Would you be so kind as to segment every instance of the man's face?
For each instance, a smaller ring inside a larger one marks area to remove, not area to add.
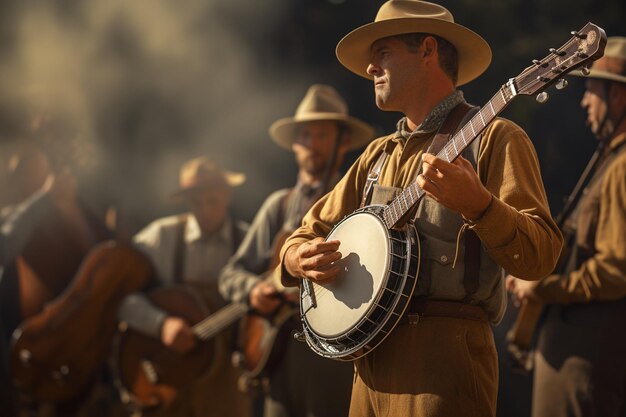
[[[224,187],[218,187],[201,189],[193,192],[188,196],[188,203],[191,211],[198,223],[202,232],[203,236],[208,236],[216,232],[221,226],[226,218],[231,199],[232,190],[225,185]]]
[[[328,162],[331,157],[339,132],[339,127],[337,123],[333,121],[312,121],[300,125],[296,133],[296,139],[292,145],[292,149],[295,155],[298,166],[312,176],[318,178],[322,177]],[[339,160],[345,151],[342,146],[338,155]]]
[[[588,79],[586,82],[586,89],[580,104],[584,108],[587,110],[587,124],[595,135],[603,134],[599,131],[602,122],[606,116],[607,112],[606,94],[604,81],[596,79]]]
[[[377,106],[382,110],[403,112],[407,107],[408,103],[415,100],[419,91],[422,60],[419,53],[410,52],[405,42],[393,37],[378,40],[371,46],[370,61],[366,72],[374,77],[374,86]]]

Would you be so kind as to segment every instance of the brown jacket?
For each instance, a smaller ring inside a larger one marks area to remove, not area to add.
[[[561,250],[562,237],[551,216],[541,178],[538,161],[533,145],[523,130],[512,122],[498,117],[483,132],[478,154],[477,169],[479,177],[494,197],[492,204],[482,218],[469,225],[477,234],[490,257],[510,274],[529,279],[540,279],[551,273]],[[380,138],[372,142],[333,190],[312,207],[303,220],[303,225],[287,240],[281,252],[281,260],[289,247],[329,233],[334,224],[358,208],[368,173],[383,148],[391,155],[380,174],[380,184],[384,186],[404,188],[416,178],[422,153],[432,141],[433,132],[412,137],[406,143],[392,135]],[[283,282],[287,285],[296,283],[283,269]]]
[[[562,275],[551,275],[540,283],[535,292],[546,302],[566,304],[576,302],[616,300],[626,297],[626,244],[624,240],[626,233],[626,150],[626,144],[624,144],[606,170],[602,172],[598,181],[590,183],[589,191],[581,201],[577,221],[576,249],[586,251],[585,259],[579,267]],[[609,149],[614,150],[626,140],[626,132],[615,137],[609,144]]]

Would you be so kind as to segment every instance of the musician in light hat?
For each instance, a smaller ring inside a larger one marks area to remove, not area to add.
[[[306,344],[294,340],[290,335],[291,331],[299,327],[298,292],[287,292],[272,272],[276,266],[277,252],[285,238],[300,225],[302,218],[312,205],[335,186],[339,178],[338,172],[347,151],[358,149],[373,139],[373,129],[362,121],[349,115],[346,101],[332,86],[321,84],[314,84],[308,88],[294,115],[277,120],[269,127],[269,135],[278,145],[293,152],[298,166],[298,176],[296,186],[275,191],[265,201],[258,212],[241,246],[223,270],[219,280],[221,294],[227,299],[247,302],[259,315],[276,321],[276,328],[269,329],[263,336],[270,336],[272,331],[281,331],[272,346],[267,346],[265,353],[274,352],[280,359],[278,363],[268,364],[268,373],[256,379],[243,380],[249,385],[257,385],[258,380],[269,375],[264,404],[264,417],[331,417],[347,415],[349,405],[353,371],[352,363],[325,360],[309,350]],[[249,335],[259,337],[256,332],[242,332],[242,347],[248,348],[257,346]],[[257,316],[249,318],[245,329],[255,329],[254,320],[260,320]],[[291,306],[275,315],[282,303]]]
[[[534,417],[571,415],[572,410],[581,410],[581,415],[610,416],[622,415],[626,407],[626,393],[623,382],[626,378],[626,334],[622,331],[626,317],[626,246],[623,238],[626,234],[626,217],[624,211],[626,204],[626,37],[610,37],[607,41],[604,56],[594,62],[585,80],[586,89],[580,104],[587,112],[587,124],[598,140],[598,157],[587,186],[566,224],[575,238],[564,251],[566,267],[538,282],[527,282],[511,277],[507,277],[507,288],[521,300],[533,299],[549,305],[539,333],[535,358],[532,411]]]
[[[131,294],[122,301],[118,313],[118,319],[136,332],[159,341],[167,351],[153,353],[157,369],[159,365],[158,358],[170,358],[168,351],[179,353],[182,369],[203,365],[193,359],[207,353],[207,343],[200,337],[196,323],[191,323],[191,317],[203,317],[225,306],[227,302],[218,293],[217,282],[220,271],[240,244],[248,228],[248,224],[231,216],[230,209],[234,188],[246,182],[245,174],[224,169],[214,161],[206,157],[196,157],[183,163],[179,172],[179,187],[170,195],[170,199],[185,204],[187,211],[155,219],[133,237],[133,245],[148,257],[154,267],[154,281],[149,290],[155,287],[183,287],[185,292],[190,294],[190,299],[168,295],[172,304],[167,304],[174,312],[154,300],[151,295],[141,292]],[[163,382],[157,379],[146,384],[138,382],[131,387],[139,408],[153,408],[161,416],[184,416],[197,417],[211,415],[227,417],[246,417],[250,415],[249,398],[238,390],[237,383],[240,372],[232,367],[230,362],[234,327],[229,326],[211,339],[211,365],[198,370],[198,376],[189,375],[187,384],[177,385],[171,378],[166,390],[161,389]],[[171,371],[157,370],[157,373]],[[188,312],[181,316],[182,311]]]
[[[494,117],[503,102],[489,102],[471,126],[482,134],[474,140],[471,129],[464,130],[465,144],[456,141],[439,154],[450,133],[460,128],[477,110],[466,103],[458,87],[476,78],[490,65],[491,51],[483,37],[455,22],[451,12],[437,4],[414,0],[389,0],[381,6],[374,22],[355,29],[337,43],[337,58],[348,70],[373,81],[376,103],[381,110],[402,112],[396,131],[373,141],[332,191],[314,205],[281,249],[282,281],[286,286],[313,283],[302,299],[307,343],[320,355],[342,359],[356,358],[350,416],[495,416],[498,378],[497,357],[490,324],[501,320],[506,304],[502,269],[529,280],[538,280],[553,271],[563,239],[550,214],[534,146],[524,131],[511,121]],[[412,256],[419,259],[419,276],[414,287],[401,286],[411,295],[388,305],[400,277],[412,284],[418,262],[409,262]],[[372,207],[367,214],[351,214],[363,204],[390,204],[384,211]],[[410,190],[394,201],[396,194],[410,186]],[[381,303],[393,307],[380,310]]]

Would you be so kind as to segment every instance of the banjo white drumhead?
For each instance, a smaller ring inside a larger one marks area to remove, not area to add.
[[[327,240],[339,240],[342,258],[338,263],[344,268],[339,278],[332,283],[322,285],[314,284],[317,307],[309,310],[305,315],[310,328],[321,337],[335,337],[340,336],[353,328],[366,314],[371,306],[372,301],[376,296],[387,273],[390,251],[387,230],[380,220],[370,213],[362,212],[350,216],[345,219],[328,235]]]

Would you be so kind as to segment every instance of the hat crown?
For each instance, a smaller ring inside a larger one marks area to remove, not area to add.
[[[619,59],[626,60],[626,37],[620,37],[616,36],[614,37],[610,37],[607,39],[607,43],[605,48],[604,57],[618,58]]]
[[[221,186],[228,185],[224,174],[220,168],[214,163],[202,157],[193,159],[187,162],[181,167],[179,179],[181,188],[192,188],[205,185],[206,186]]]
[[[422,33],[439,36],[453,45],[456,49],[458,56],[458,76],[455,85],[460,86],[474,79],[484,72],[491,61],[491,50],[487,42],[481,36],[462,25],[456,23],[451,13],[444,7],[431,2],[416,0],[389,0],[379,8],[374,22],[368,23],[355,29],[342,38],[337,45],[336,54],[341,64],[353,72],[368,79],[374,79],[373,75],[368,73],[367,69],[371,59],[371,47],[376,41],[393,36],[412,33]]]
[[[599,71],[604,73],[615,74],[622,77],[626,76],[626,37],[608,37],[604,55],[592,64],[592,70]],[[623,80],[617,80],[619,81],[626,82]]]
[[[407,18],[424,18],[444,20],[453,23],[454,19],[452,15],[447,9],[440,5],[424,1],[408,0],[389,0],[381,6],[375,18],[375,22],[387,20]]]
[[[295,114],[296,118],[304,116],[310,116],[311,114],[320,113],[326,114],[331,113],[336,113],[344,115],[348,115],[348,108],[346,103],[344,100],[335,89],[329,86],[320,84],[315,84],[310,87],[301,102],[298,106]]]

